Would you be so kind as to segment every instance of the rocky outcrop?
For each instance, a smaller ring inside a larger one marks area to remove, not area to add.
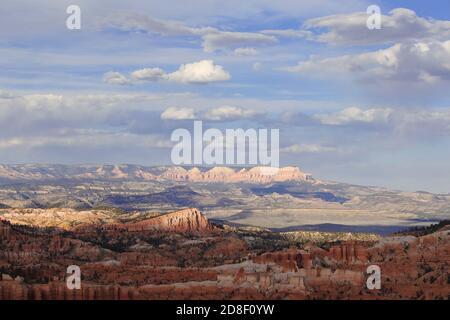
[[[191,208],[163,215],[136,223],[134,223],[123,225],[127,231],[135,231],[157,230],[179,232],[207,232],[212,230],[212,227],[208,220],[198,209]]]
[[[212,230],[212,227],[208,220],[198,209],[192,208],[152,217],[138,222],[125,224],[120,222],[124,217],[110,210],[84,210],[80,211],[66,208],[53,208],[49,209],[5,209],[0,212],[1,218],[14,224],[26,225],[36,227],[50,227],[68,230],[88,231],[100,228],[104,230],[117,230],[134,232],[150,230],[156,230],[180,232],[204,232]],[[0,225],[0,234],[9,232],[6,228]],[[138,216],[143,216],[144,214],[135,213]]]
[[[115,218],[114,213],[110,210],[77,210],[69,208],[52,208],[44,209],[34,208],[18,209],[0,209],[0,217],[14,224],[34,226],[37,227],[54,227],[62,229],[69,230],[81,225],[104,224],[111,224],[117,222]]]
[[[366,263],[368,260],[368,253],[367,246],[353,242],[349,242],[347,243],[340,244],[331,247],[328,254],[329,257],[336,261],[343,262],[350,264],[358,262],[362,262]]]
[[[118,233],[123,232],[133,232],[156,231],[170,232],[191,233],[204,233],[212,231],[213,227],[208,220],[198,209],[193,208],[189,208],[166,214],[164,214],[137,222],[125,223],[113,223],[101,225],[83,225],[73,230],[79,233],[94,233],[98,231],[107,232],[114,232]]]
[[[292,249],[285,252],[277,252],[265,253],[252,259],[255,263],[264,264],[268,264],[272,263],[280,266],[283,272],[296,272],[303,265],[304,261],[303,261],[301,252],[294,249]]]

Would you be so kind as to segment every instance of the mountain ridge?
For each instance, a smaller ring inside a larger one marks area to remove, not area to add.
[[[188,167],[191,169],[186,169],[180,166],[148,166],[124,164],[118,165],[70,165],[48,164],[30,164],[12,165],[0,164],[0,179],[11,181],[28,181],[45,180],[74,179],[81,180],[85,179],[100,180],[126,180],[159,181],[163,180],[178,181],[220,183],[248,183],[265,184],[273,182],[298,181],[313,181],[312,175],[304,172],[297,167],[292,166],[277,168],[260,166],[256,166],[251,168],[235,168],[219,166],[210,168]]]

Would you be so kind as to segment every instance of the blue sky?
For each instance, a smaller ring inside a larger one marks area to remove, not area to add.
[[[44,162],[49,163],[139,163],[148,165],[170,163],[170,134],[176,127],[192,128],[192,119],[202,119],[207,127],[280,128],[281,165],[294,164],[320,178],[369,185],[377,185],[406,190],[423,190],[450,193],[450,90],[450,3],[444,0],[420,1],[399,1],[327,0],[305,1],[282,0],[214,1],[192,0],[189,5],[177,1],[86,1],[3,1],[0,11],[0,163]],[[68,30],[65,25],[67,7],[73,3],[81,7],[82,30]],[[380,7],[383,15],[381,30],[368,30],[366,8],[374,4]]]

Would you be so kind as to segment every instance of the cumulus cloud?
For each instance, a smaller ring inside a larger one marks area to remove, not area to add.
[[[139,82],[163,80],[173,82],[189,84],[205,84],[213,82],[218,82],[230,80],[232,76],[221,66],[216,64],[211,60],[202,60],[192,63],[182,64],[177,70],[171,73],[167,73],[163,70],[159,68],[146,68],[133,71],[128,77],[117,72],[109,72],[104,75],[104,82],[111,84],[117,84],[121,85],[126,84],[132,84]]]
[[[389,108],[369,109],[363,109],[356,107],[350,107],[333,114],[316,115],[312,118],[319,119],[322,124],[331,125],[344,125],[356,123],[386,123],[391,115],[393,111]]]
[[[369,30],[366,26],[368,16],[367,12],[359,12],[326,16],[307,20],[300,29],[271,29],[253,32],[224,31],[214,27],[189,27],[177,21],[169,21],[156,19],[140,14],[115,15],[104,19],[100,22],[101,28],[113,28],[125,31],[132,31],[152,33],[167,36],[187,36],[198,37],[202,39],[202,46],[205,52],[212,52],[217,50],[238,49],[244,46],[257,45],[269,45],[277,43],[279,38],[292,38],[312,40],[331,44],[346,45],[367,45],[393,43],[415,40],[420,41],[432,39],[441,41],[446,40],[450,37],[450,21],[420,17],[414,11],[403,8],[398,8],[393,10],[386,15],[382,15],[382,28],[378,30]]]
[[[414,11],[402,8],[393,9],[388,15],[381,15],[382,26],[380,30],[369,30],[366,26],[368,16],[366,12],[336,15],[327,16],[308,20],[302,29],[315,32],[308,38],[321,42],[342,45],[365,45],[380,44],[402,42],[410,40],[418,41],[428,39],[447,40],[450,36],[450,21],[432,19],[419,17]]]
[[[281,70],[295,73],[299,73],[322,76],[334,73],[341,74],[351,74],[374,82],[387,79],[408,82],[414,81],[432,84],[438,81],[446,80],[450,80],[450,41],[443,42],[435,41],[397,44],[387,49],[366,53],[321,59],[314,58],[306,61],[301,62],[296,66],[282,68]]]
[[[165,74],[164,70],[163,70],[159,68],[143,68],[145,69],[140,69],[135,71],[130,74],[130,76],[133,80],[142,81],[150,81],[159,80],[164,78]]]
[[[269,45],[277,43],[279,38],[291,38],[304,39],[338,45],[361,45],[390,44],[408,41],[423,41],[432,39],[442,41],[447,40],[450,36],[450,21],[420,17],[412,10],[404,8],[397,8],[382,16],[382,26],[380,30],[369,30],[366,26],[369,15],[365,12],[356,12],[348,14],[331,15],[307,20],[299,29],[271,29],[252,32],[224,31],[214,27],[189,27],[177,21],[158,20],[142,14],[124,14],[112,16],[102,19],[100,23],[101,28],[114,28],[119,30],[152,33],[167,36],[188,36],[201,38],[204,52],[212,52],[218,50],[236,49],[244,46],[259,45]]]
[[[191,120],[196,119],[196,117],[195,112],[193,108],[186,108],[170,107],[164,111],[161,115],[161,119],[164,120]]]
[[[130,79],[118,72],[115,72],[112,71],[105,73],[103,77],[103,82],[108,83],[106,84],[123,85],[127,85],[131,83]]]
[[[35,94],[10,93],[6,92],[0,99],[0,125],[2,132],[0,139],[0,148],[14,150],[33,150],[33,148],[48,148],[55,147],[74,148],[81,147],[102,148],[106,147],[122,148],[165,147],[169,146],[170,140],[166,135],[170,129],[162,125],[156,116],[156,111],[148,111],[148,105],[159,104],[165,100],[188,96],[164,94],[58,94],[47,93]]]
[[[219,121],[234,120],[243,119],[247,119],[255,117],[262,114],[254,110],[246,109],[234,106],[223,106],[208,110],[202,117],[207,120]]]
[[[165,110],[161,115],[161,119],[166,120],[190,120],[197,119],[201,120],[218,121],[230,121],[248,119],[253,119],[264,114],[265,113],[254,110],[243,108],[235,106],[222,106],[214,108],[203,110],[195,110],[194,108],[178,107],[171,107]]]
[[[169,81],[173,81],[181,83],[186,83],[203,84],[211,82],[226,81],[232,78],[231,76],[222,66],[214,64],[213,60],[202,60],[202,61],[186,64],[181,65],[177,71],[170,73],[166,76]]]
[[[148,105],[157,105],[169,101],[184,100],[192,95],[186,94],[144,94],[140,93],[132,94],[53,94],[49,93],[35,94],[22,94],[16,93],[13,98],[0,98],[0,125],[3,137],[42,133],[49,133],[62,128],[69,128],[104,127],[131,130],[137,126],[143,127],[149,130],[157,127],[158,123],[152,123],[155,111],[148,111]]]
[[[409,140],[421,139],[433,137],[442,137],[450,135],[450,108],[435,109],[417,108],[371,108],[365,109],[357,107],[349,107],[334,113],[322,114],[317,114],[310,116],[320,125],[332,127],[352,127],[360,132],[367,129],[381,133],[393,137],[403,137]]]

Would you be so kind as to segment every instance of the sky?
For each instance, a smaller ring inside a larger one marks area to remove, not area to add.
[[[194,120],[202,120],[206,128],[271,128],[280,130],[280,165],[296,165],[320,179],[368,185],[374,185],[409,191],[421,190],[440,193],[450,193],[450,4],[448,0],[413,1],[313,0],[249,0],[245,1],[191,0],[187,3],[173,0],[87,1],[2,0],[0,9],[0,163],[103,163],[108,164],[131,163],[147,165],[170,164],[171,134],[177,128],[192,129]],[[81,30],[71,30],[66,27],[67,7],[74,4],[81,8]],[[381,29],[369,30],[366,25],[369,5],[377,5],[381,10]]]

